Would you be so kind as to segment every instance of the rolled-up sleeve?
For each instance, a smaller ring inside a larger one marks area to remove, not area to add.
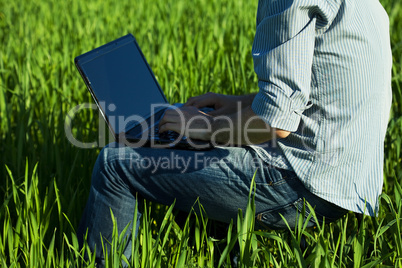
[[[308,1],[275,0],[268,1],[260,0],[257,15],[257,27],[252,51],[254,63],[254,68],[258,78],[259,91],[254,100],[252,106],[253,111],[272,127],[293,132],[297,130],[300,123],[301,115],[308,106],[312,82],[312,68],[316,34],[325,30],[333,19],[332,15],[335,7],[327,1],[312,0]]]

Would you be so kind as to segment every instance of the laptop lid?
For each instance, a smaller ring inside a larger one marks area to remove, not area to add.
[[[151,112],[151,107],[155,107],[155,104],[161,104],[160,109],[166,106],[168,103],[152,71],[138,45],[133,35],[129,34],[75,58],[75,63],[102,115],[108,124],[110,129],[115,137],[122,132],[127,132],[131,129],[140,124],[142,120],[148,119],[152,112],[156,112],[158,108]]]

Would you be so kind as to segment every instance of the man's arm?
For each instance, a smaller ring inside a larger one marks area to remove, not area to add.
[[[193,106],[197,108],[211,107],[215,109],[207,114],[214,116],[225,115],[230,115],[237,112],[239,110],[251,105],[257,93],[255,93],[244,95],[237,96],[233,95],[226,95],[209,92],[199,96],[194,97],[190,97],[184,106]]]
[[[188,138],[210,141],[215,144],[228,145],[242,145],[259,144],[277,137],[284,138],[288,136],[291,132],[272,128],[251,110],[251,104],[254,98],[255,94],[240,96],[235,96],[219,95],[210,93],[189,99],[188,103],[180,109],[166,111],[165,115],[162,119],[159,126],[161,132],[171,130],[180,133],[184,132]],[[205,106],[211,106],[215,107],[215,115],[206,114],[197,109]]]
[[[212,123],[212,127],[211,136],[207,138],[218,143],[218,144],[239,145],[243,145],[260,144],[276,138],[285,138],[291,133],[288,131],[272,128],[263,120],[259,116],[255,114],[250,105],[227,117],[229,118],[221,117],[215,117]],[[227,129],[227,132],[222,130]]]

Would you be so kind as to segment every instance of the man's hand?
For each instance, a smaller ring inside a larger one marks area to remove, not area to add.
[[[187,137],[193,139],[204,140],[209,141],[211,136],[212,128],[212,124],[213,118],[209,115],[202,112],[194,106],[183,107],[174,109],[167,109],[163,117],[160,121],[159,126],[159,130],[161,133],[169,130],[174,131]]]

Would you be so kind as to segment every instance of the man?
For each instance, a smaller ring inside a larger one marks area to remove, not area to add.
[[[256,34],[252,50],[255,70],[259,80],[259,93],[245,96],[228,96],[211,93],[192,98],[180,109],[167,111],[160,124],[160,131],[184,131],[189,138],[210,141],[219,146],[207,151],[143,148],[132,148],[114,144],[103,149],[94,168],[89,199],[80,227],[80,238],[88,229],[88,242],[91,247],[97,246],[97,257],[101,258],[100,233],[106,240],[111,240],[112,226],[109,210],[113,211],[120,232],[132,219],[137,194],[145,199],[169,205],[176,199],[176,208],[188,212],[198,198],[209,218],[225,222],[235,219],[239,208],[245,210],[252,177],[255,173],[256,190],[255,199],[257,224],[269,228],[286,228],[280,214],[293,226],[305,200],[314,207],[319,221],[335,221],[349,210],[375,216],[378,208],[378,197],[382,189],[383,147],[391,100],[390,78],[391,74],[391,56],[387,15],[377,0],[299,0],[259,1]],[[206,114],[197,109],[205,106],[214,107],[213,111]],[[130,243],[125,250],[126,257],[130,254]],[[316,224],[311,218],[309,226]]]

